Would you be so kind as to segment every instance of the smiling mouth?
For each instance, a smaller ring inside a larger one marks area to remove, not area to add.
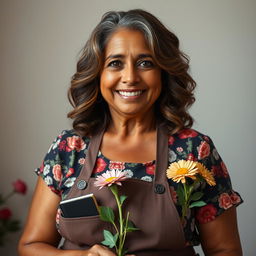
[[[122,96],[127,97],[133,97],[140,96],[143,92],[143,90],[129,91],[118,90],[117,92]]]

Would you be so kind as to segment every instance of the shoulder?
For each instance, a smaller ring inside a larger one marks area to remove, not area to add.
[[[71,139],[75,141],[79,140],[80,142],[80,140],[86,143],[87,142],[90,140],[89,137],[83,137],[78,134],[74,129],[65,129],[67,130],[62,130],[62,131],[58,136],[57,138],[63,140],[71,140]]]
[[[35,170],[36,173],[42,177],[51,190],[58,194],[62,194],[63,192],[68,190],[73,184],[81,169],[84,163],[86,151],[88,147],[89,142],[89,138],[80,136],[73,130],[63,130],[54,140],[45,156],[43,162],[40,167]]]
[[[48,151],[49,154],[51,151],[68,152],[75,151],[79,152],[86,149],[88,145],[90,140],[89,137],[83,137],[79,136],[73,129],[71,130],[63,130],[55,139],[51,145]]]
[[[186,143],[189,141],[193,143],[194,144],[201,144],[202,142],[209,143],[207,144],[212,143],[212,141],[210,137],[194,129],[189,128],[185,129],[184,129],[170,136],[169,137],[169,145],[177,145]]]
[[[196,161],[200,160],[205,159],[210,156],[210,154],[215,152],[215,147],[210,137],[194,129],[188,129],[188,128],[180,131],[170,136],[169,137],[169,142],[168,140],[169,148],[169,153],[171,150],[171,154],[175,156],[176,154],[178,160],[183,159]]]
[[[175,141],[180,140],[178,141],[187,140],[189,139],[194,141],[201,140],[201,141],[204,140],[208,141],[211,138],[207,135],[203,134],[203,133],[191,128],[185,128],[187,129],[183,129],[178,132],[174,134],[169,137],[171,139],[172,137],[173,141]]]

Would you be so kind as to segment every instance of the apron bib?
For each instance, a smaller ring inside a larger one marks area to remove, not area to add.
[[[157,129],[157,152],[155,176],[153,182],[149,182],[136,179],[128,179],[122,182],[122,186],[118,186],[119,194],[128,196],[123,206],[125,217],[128,210],[130,213],[130,219],[139,230],[128,233],[126,239],[124,247],[128,249],[129,253],[139,256],[191,256],[195,255],[193,247],[185,247],[185,241],[183,229],[181,225],[179,216],[171,196],[168,182],[166,176],[166,171],[168,163],[168,136],[163,125],[159,125]],[[74,218],[65,218],[60,215],[60,233],[65,239],[62,249],[87,249],[96,244],[100,244],[104,240],[103,235],[103,228],[115,233],[111,223],[101,221],[99,215],[96,216]],[[117,217],[117,209],[114,197],[109,188],[104,187],[100,190],[94,186],[95,179],[91,176],[97,157],[104,131],[104,130],[92,137],[90,143],[86,156],[84,165],[73,186],[66,197],[68,199],[92,193],[95,195],[97,201],[100,206],[108,206],[113,208]]]

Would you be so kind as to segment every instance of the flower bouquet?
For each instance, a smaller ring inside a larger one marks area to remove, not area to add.
[[[4,207],[0,208],[0,246],[3,246],[7,235],[10,232],[15,232],[19,230],[20,230],[20,222],[21,221],[12,219],[12,214],[11,210],[7,207]],[[27,188],[26,183],[19,179],[13,183],[13,189],[8,195],[4,197],[5,196],[0,195],[0,204],[1,206],[5,204],[9,198],[15,194],[16,193],[25,195],[27,190]]]
[[[180,160],[180,161],[172,163],[168,168],[166,172],[168,178],[173,180],[174,182],[178,183],[177,193],[178,197],[178,203],[182,209],[182,223],[184,222],[190,208],[197,207],[201,207],[207,204],[201,199],[204,194],[199,191],[195,192],[196,188],[198,187],[199,183],[207,182],[211,186],[215,186],[216,184],[213,176],[211,172],[202,164],[198,162],[187,160]]]
[[[127,252],[124,248],[125,241],[127,232],[131,232],[139,229],[134,226],[134,225],[129,219],[129,211],[124,219],[123,214],[124,216],[122,207],[125,200],[126,200],[127,196],[123,195],[119,195],[118,191],[118,187],[117,185],[121,186],[121,181],[127,180],[126,172],[122,172],[117,170],[111,170],[113,171],[108,171],[100,176],[96,177],[95,185],[100,189],[105,186],[109,187],[110,190],[115,198],[117,204],[118,212],[118,223],[116,223],[115,218],[114,212],[112,208],[104,206],[100,206],[100,216],[101,220],[109,222],[114,226],[116,233],[114,234],[107,230],[103,230],[104,241],[102,241],[102,244],[107,246],[111,248],[115,247],[117,256],[124,256]]]

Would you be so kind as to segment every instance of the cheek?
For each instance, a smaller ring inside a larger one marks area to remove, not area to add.
[[[116,80],[116,76],[112,74],[107,72],[103,72],[100,78],[100,86],[101,90],[102,90],[113,87],[115,84]]]
[[[151,87],[155,92],[158,97],[161,92],[162,88],[162,84],[161,75],[159,72],[155,72],[150,75],[152,76],[148,76],[148,81],[150,82],[151,86]]]

